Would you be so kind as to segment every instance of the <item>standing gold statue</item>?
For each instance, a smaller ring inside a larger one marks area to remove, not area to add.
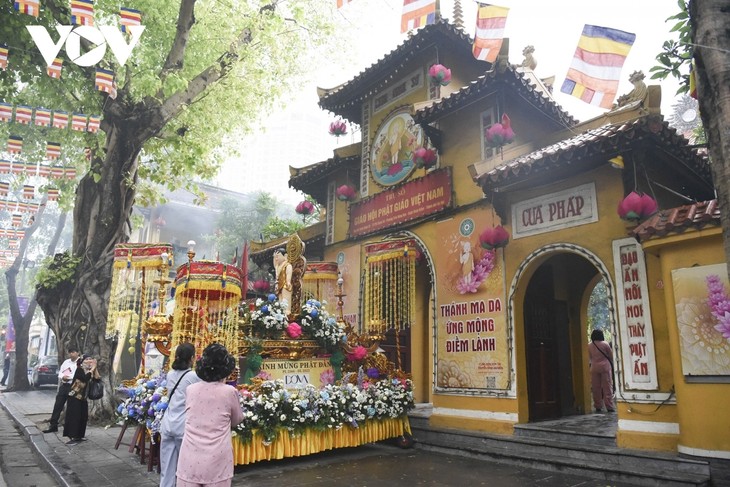
[[[291,293],[290,316],[297,316],[301,313],[302,291],[302,279],[306,269],[306,260],[304,256],[305,245],[298,235],[294,233],[289,240],[286,249],[287,253],[286,257],[287,261],[291,266],[292,271],[291,276]]]
[[[275,250],[273,256],[273,262],[276,275],[276,293],[277,299],[281,302],[285,313],[288,314],[292,303],[292,274],[293,268],[292,264],[287,261],[287,251],[282,248]]]

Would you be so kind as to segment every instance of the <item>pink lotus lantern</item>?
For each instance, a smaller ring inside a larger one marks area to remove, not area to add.
[[[311,215],[314,211],[314,204],[307,200],[302,201],[296,206],[295,211],[298,214],[305,216]]]
[[[634,221],[647,217],[655,213],[658,208],[657,202],[650,196],[646,194],[640,195],[632,190],[619,204],[617,209],[619,216],[623,219]]]
[[[356,191],[354,187],[350,185],[342,185],[336,189],[336,195],[339,200],[344,201],[350,201],[354,200],[356,195]]]
[[[506,246],[509,241],[509,234],[500,224],[495,227],[486,229],[480,234],[479,238],[481,246],[485,249],[492,250]]]
[[[435,64],[430,67],[429,72],[429,76],[431,80],[434,84],[438,84],[444,86],[448,85],[451,80],[451,70],[440,64]]]
[[[361,345],[357,345],[351,352],[347,354],[347,359],[352,362],[359,361],[365,358],[368,354],[367,349]]]
[[[330,123],[329,129],[329,133],[337,137],[347,134],[347,126],[345,122],[340,119],[338,119]]]
[[[270,285],[268,281],[264,279],[256,280],[253,284],[253,288],[255,292],[260,293],[265,293],[269,291],[270,287]]]
[[[414,150],[414,161],[417,167],[424,167],[428,169],[434,166],[436,162],[437,158],[436,152],[432,149],[427,149],[422,147]]]
[[[515,134],[511,127],[511,121],[506,113],[502,115],[501,122],[493,124],[486,130],[485,137],[488,144],[492,147],[500,148],[505,145],[514,142]]]

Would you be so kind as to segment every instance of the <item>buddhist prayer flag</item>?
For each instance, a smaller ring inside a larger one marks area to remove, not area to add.
[[[54,128],[65,129],[68,127],[68,116],[67,112],[59,111],[54,111],[53,114],[53,122],[52,124]]]
[[[110,93],[112,92],[114,78],[114,74],[112,71],[99,68],[96,69],[95,83],[96,89],[103,92]]]
[[[435,23],[436,0],[404,0],[401,24],[401,33],[423,26]]]
[[[74,25],[85,25],[94,26],[94,21],[93,17],[94,11],[93,0],[71,0],[71,23]]]
[[[39,12],[39,8],[40,0],[15,0],[14,4],[14,8],[19,12],[25,14],[31,15],[38,18]]]
[[[485,4],[479,4],[477,16],[476,32],[473,47],[473,55],[477,59],[492,63],[496,60],[502,45],[507,17],[509,9],[505,7]]]
[[[17,106],[15,110],[15,122],[21,124],[30,125],[32,118],[32,108],[29,106]]]
[[[18,154],[22,152],[23,141],[23,137],[11,135],[8,139],[7,146],[7,151],[10,153],[14,153]]]
[[[57,201],[59,196],[59,190],[56,188],[47,188],[47,195],[48,201]]]
[[[128,31],[127,27],[132,26],[137,26],[141,25],[141,11],[132,8],[120,7],[120,15],[121,31],[126,33]]]
[[[696,83],[696,72],[694,60],[690,63],[689,86],[689,96],[695,99],[698,99]]]
[[[30,185],[23,185],[22,196],[26,199],[33,199],[35,196],[35,190],[34,186]]]
[[[3,159],[1,160],[0,161],[0,174],[10,174],[12,162],[8,160]]]
[[[64,177],[67,179],[75,179],[76,177],[76,168],[74,167],[68,167],[64,169]]]
[[[349,4],[351,0],[337,0],[337,7],[338,9],[343,7],[344,5]]]
[[[56,142],[47,142],[46,159],[53,160],[57,160],[60,156],[61,148],[61,144]]]
[[[23,218],[21,214],[13,214],[12,217],[12,226],[15,227],[20,227],[22,224],[22,218]]]
[[[34,122],[36,126],[40,126],[49,127],[51,123],[52,112],[49,110],[41,108],[35,108]]]
[[[19,175],[20,176],[25,174],[25,163],[24,163],[20,161],[15,161],[12,165],[11,173],[15,175]]]
[[[7,182],[0,182],[0,196],[7,196],[9,189],[9,183]]]
[[[47,67],[47,74],[52,78],[58,79],[61,77],[62,67],[62,62],[63,62],[61,58],[55,58],[52,64]]]
[[[59,179],[63,177],[64,173],[64,168],[59,166],[54,166],[50,168],[51,174],[50,172],[50,177],[55,179]]]
[[[3,44],[0,44],[0,69],[4,70],[7,68],[9,51],[7,45]]]
[[[80,131],[86,131],[87,121],[87,116],[83,114],[73,114],[72,119],[71,126],[73,130]]]
[[[97,133],[99,129],[100,126],[101,116],[90,115],[88,120],[87,131],[93,133]]]
[[[615,29],[586,24],[581,35],[574,57],[565,80],[561,88],[562,92],[576,97],[587,103],[604,108],[611,108],[618,88],[621,70],[625,60],[636,38],[634,34]]]
[[[13,115],[13,105],[6,103],[0,102],[0,121],[7,122],[11,122]]]
[[[49,177],[51,174],[51,170],[50,166],[40,164],[38,170],[38,176],[41,177]],[[60,150],[60,143],[59,145],[59,152]],[[48,159],[48,154],[47,157]]]

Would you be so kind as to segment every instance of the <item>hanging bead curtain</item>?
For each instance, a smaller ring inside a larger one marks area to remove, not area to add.
[[[119,344],[114,360],[114,370],[118,371],[123,352],[135,353],[138,336],[141,340],[143,320],[154,313],[156,299],[159,285],[153,282],[159,279],[158,269],[161,264],[162,253],[172,254],[171,244],[156,243],[152,244],[126,243],[115,245],[111,288],[108,311],[106,334],[107,339],[118,338]]]
[[[241,300],[241,271],[235,266],[218,262],[198,261],[184,264],[178,268],[176,276],[176,303],[173,321],[172,348],[185,341],[194,344],[197,357],[211,343],[222,343],[231,353],[238,353],[238,306]]]
[[[365,326],[368,332],[382,334],[388,329],[394,329],[401,330],[411,325],[415,315],[415,269],[416,247],[415,241],[411,239],[391,241],[366,246],[366,271],[364,301]]]
[[[334,309],[333,305],[337,302],[335,295],[337,291],[338,267],[335,262],[307,262],[306,271],[303,277],[302,288],[302,298],[305,302],[309,299],[315,299],[321,301],[325,301],[330,305],[328,309]]]

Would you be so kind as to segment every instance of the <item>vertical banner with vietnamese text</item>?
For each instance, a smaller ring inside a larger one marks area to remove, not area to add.
[[[436,390],[442,392],[465,389],[491,391],[510,389],[510,355],[506,315],[504,266],[502,250],[485,250],[480,245],[478,234],[494,222],[491,210],[480,208],[437,223],[437,247],[431,252],[435,256],[437,281],[437,339]]]

